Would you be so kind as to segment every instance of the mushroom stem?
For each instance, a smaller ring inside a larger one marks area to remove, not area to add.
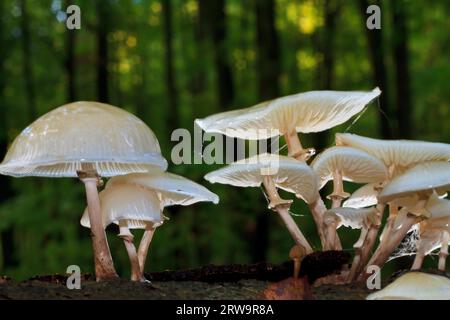
[[[295,129],[284,134],[285,139],[288,149],[289,152],[289,156],[301,161],[306,161],[312,156],[316,153],[314,148],[310,148],[304,149],[301,144],[298,134]]]
[[[448,255],[448,245],[450,238],[449,240],[450,237],[448,232],[444,231],[442,236],[441,243],[441,247],[439,255],[439,259],[438,268],[439,270],[444,271],[446,270],[446,259]]]
[[[327,209],[321,197],[319,195],[318,198],[314,203],[308,204],[311,213],[315,222],[316,226],[321,242],[322,247],[324,251],[327,246],[327,239],[325,230],[325,226],[323,222],[323,217]],[[335,231],[336,235],[335,236],[335,250],[342,250],[341,242],[336,230]]]
[[[368,228],[364,227],[361,230],[360,236],[357,242],[354,244],[355,252],[354,258],[351,266],[349,274],[347,278],[347,282],[353,282],[357,274],[358,269],[360,265],[362,253],[362,249],[361,249],[365,241],[368,234]]]
[[[138,256],[141,273],[143,274],[144,272],[145,265],[149,247],[153,237],[155,230],[155,228],[151,227],[147,227],[145,230],[140,242],[138,250]]]
[[[372,223],[368,229],[367,234],[361,248],[361,251],[358,264],[351,267],[356,269],[355,270],[356,275],[360,273],[365,266],[370,257],[370,254],[376,242],[377,237],[379,230],[385,206],[384,204],[378,204],[376,208],[378,213],[378,217],[376,223]]]
[[[331,194],[327,197],[332,200],[332,208],[336,208],[341,207],[341,203],[343,199],[349,198],[349,194],[344,191],[343,186],[343,180],[341,172],[338,170],[334,170],[333,173],[333,190],[332,194]]]
[[[296,280],[299,276],[301,265],[301,263],[306,254],[306,253],[303,247],[298,245],[296,245],[291,248],[289,255],[290,257],[294,262],[294,269],[293,276]]]
[[[377,249],[367,264],[365,268],[369,266],[374,265],[381,267],[388,259],[390,255],[401,242],[404,238],[408,232],[415,223],[419,222],[419,218],[413,215],[408,215],[405,220],[400,227],[392,232],[390,238],[384,247],[378,247]],[[360,277],[364,280],[370,275],[365,272]]]
[[[99,176],[95,170],[89,170],[85,171],[79,171],[78,174],[79,179],[84,183],[85,187],[88,207],[88,211],[91,229],[91,236],[93,248],[95,269],[96,281],[104,281],[118,278],[111,255],[108,243],[106,239],[106,234],[103,225],[100,206],[100,202],[97,187],[99,183]]]
[[[411,270],[417,270],[421,268],[422,266],[425,255],[425,253],[421,251],[418,251],[416,254],[413,264],[411,268]]]
[[[270,201],[269,208],[277,211],[297,245],[301,246],[305,249],[307,253],[313,252],[312,248],[289,213],[289,208],[292,202],[292,201],[281,199],[276,188],[275,184],[273,180],[270,176],[264,176],[263,183],[267,193]]]
[[[144,282],[146,281],[142,274],[140,266],[138,257],[134,243],[133,244],[134,237],[131,233],[128,227],[124,225],[120,221],[120,232],[118,236],[123,240],[129,257],[131,269],[131,281],[139,281]]]

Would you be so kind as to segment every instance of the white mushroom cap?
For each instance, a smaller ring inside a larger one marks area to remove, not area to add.
[[[108,188],[123,184],[131,184],[138,185],[156,192],[160,199],[163,206],[178,205],[183,205],[185,206],[193,204],[197,202],[206,201],[212,202],[216,204],[219,202],[219,197],[204,187],[192,181],[181,176],[166,172],[154,172],[150,173],[137,173],[114,177],[109,180],[106,186]]]
[[[374,188],[377,184],[367,184],[354,191],[351,195],[347,200],[343,202],[343,207],[354,208],[361,208],[373,206],[377,204],[378,202],[377,198],[379,191]]]
[[[441,192],[450,190],[450,162],[427,162],[414,166],[395,178],[385,186],[378,196],[379,202],[383,203],[391,201],[397,198],[412,196],[415,194],[426,193],[431,193],[434,191]]]
[[[119,224],[120,221],[125,222],[130,229],[145,229],[147,225],[156,227],[162,224],[164,220],[159,199],[156,193],[147,189],[134,185],[117,185],[117,186],[106,189],[99,194],[103,224],[105,228],[112,223]],[[86,208],[80,222],[82,226],[90,228],[90,222],[87,208]]]
[[[359,183],[371,183],[382,182],[386,180],[388,176],[387,167],[378,159],[363,151],[353,148],[336,146],[327,149],[317,156],[312,163],[311,166],[318,177],[319,181],[319,189],[321,189],[328,181],[333,179],[333,172],[337,169],[341,173],[343,180]]]
[[[374,223],[375,223],[376,219],[377,212],[375,208],[345,208],[339,207],[341,208],[334,208],[326,211],[325,215],[333,215],[339,218],[340,224],[339,222],[338,227],[342,226],[349,227],[355,229],[360,229],[364,227],[369,226]]]
[[[364,137],[348,133],[336,133],[336,145],[343,146],[349,146],[363,150],[383,161],[388,168],[393,165],[397,168],[395,174],[399,174],[403,170],[421,162],[432,161],[450,161],[450,144],[407,140],[382,140]]]
[[[320,91],[314,91],[296,94],[261,103],[253,107],[221,113],[202,119],[197,119],[196,123],[206,132],[223,134],[233,137],[252,140],[265,139],[284,134],[293,130],[304,133],[324,131],[345,122],[356,114],[362,111],[364,107],[382,92],[377,88],[370,92]]]
[[[306,163],[294,159],[289,157],[266,153],[238,161],[218,170],[208,173],[204,178],[212,183],[218,183],[241,187],[259,187],[263,182],[265,174],[273,178],[276,185],[279,188],[295,194],[298,198],[302,198],[305,202],[310,203],[315,202],[318,196],[317,181],[315,174]]]
[[[92,167],[102,176],[106,177],[135,172],[146,172],[152,169],[159,168],[164,171],[167,167],[167,161],[161,156],[159,143],[151,129],[140,119],[126,111],[106,104],[94,102],[74,102],[57,108],[42,116],[25,129],[14,141],[0,167],[0,174],[16,176],[77,177],[76,171],[82,169],[82,164]]]
[[[380,291],[371,294],[365,299],[370,300],[450,300],[450,279],[444,276],[429,274],[421,272],[408,272],[400,277]]]

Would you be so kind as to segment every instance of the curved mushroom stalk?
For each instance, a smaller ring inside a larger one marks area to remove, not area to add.
[[[297,245],[301,246],[305,249],[308,254],[313,252],[312,248],[306,239],[289,213],[289,209],[292,202],[293,201],[281,199],[278,193],[277,189],[273,180],[270,176],[264,176],[263,184],[268,195],[270,202],[269,207],[278,213],[281,218],[285,224],[287,228],[294,240]]]
[[[439,255],[439,260],[438,269],[442,271],[445,271],[446,269],[446,261],[448,254],[448,246],[450,238],[449,232],[443,231],[443,233],[441,241],[441,249]]]
[[[151,227],[147,227],[145,230],[140,242],[138,250],[138,257],[140,268],[141,273],[144,274],[145,265],[149,247],[153,237],[154,236],[155,228]]]
[[[289,156],[301,161],[308,161],[316,152],[317,151],[313,148],[308,148],[304,149],[301,143],[296,130],[292,130],[290,131],[284,135],[288,150],[289,154]]]
[[[362,248],[366,240],[368,233],[368,228],[366,227],[362,227],[360,235],[358,240],[353,246],[354,250],[355,248],[355,253],[353,261],[347,278],[347,282],[351,282],[354,281],[358,273],[358,269],[360,268],[361,262],[362,252]]]
[[[423,261],[425,256],[431,252],[437,247],[439,246],[441,237],[442,237],[441,232],[434,230],[427,230],[420,234],[420,239],[418,243],[416,255],[411,270],[417,270],[422,268]]]
[[[394,228],[391,234],[384,247],[379,246],[367,264],[365,270],[368,266],[375,265],[381,267],[388,259],[391,254],[395,249],[401,242],[410,230],[416,223],[420,222],[421,218],[414,215],[409,214],[407,208],[402,208],[399,213],[398,218],[401,218],[401,222],[397,228]],[[364,280],[369,276],[365,271],[361,276],[361,279]]]
[[[320,239],[323,250],[328,246],[328,242],[326,232],[326,226],[323,222],[325,213],[326,213],[327,209],[320,195],[317,200],[313,203],[309,203],[309,208],[314,220]],[[333,235],[335,242],[335,250],[341,250],[342,248],[340,240],[335,230],[336,235]],[[328,235],[330,231],[329,229]]]
[[[135,246],[133,242],[134,238],[129,229],[126,225],[119,222],[119,228],[120,232],[118,236],[123,240],[129,257],[131,269],[131,280],[133,281],[148,282],[143,276],[140,266],[137,252]]]
[[[333,171],[333,192],[328,196],[326,197],[331,200],[332,200],[332,208],[336,208],[341,207],[341,205],[342,201],[350,196],[350,194],[344,191],[343,186],[343,180],[342,175],[340,171],[336,169],[336,170]]]
[[[102,221],[102,216],[100,206],[100,202],[97,187],[100,181],[99,176],[95,170],[86,170],[77,172],[79,178],[85,185],[88,208],[89,219],[91,228],[91,235],[93,248],[95,269],[96,281],[101,281],[119,278],[115,270],[113,262]]]

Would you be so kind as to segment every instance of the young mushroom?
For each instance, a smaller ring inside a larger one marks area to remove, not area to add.
[[[378,96],[382,92],[377,88],[369,92],[353,91],[314,91],[296,94],[261,103],[253,107],[216,114],[203,119],[197,119],[195,123],[207,133],[219,133],[236,138],[255,140],[268,139],[280,135],[284,136],[290,156],[300,160],[308,160],[316,151],[312,148],[304,149],[298,136],[298,132],[304,133],[319,132],[329,129],[345,122],[355,115],[363,110],[365,106]]]
[[[383,289],[367,296],[366,300],[450,300],[450,279],[446,276],[413,271],[402,275]]]
[[[433,194],[429,199],[426,208],[431,215],[431,217],[420,223],[420,239],[418,242],[416,256],[411,270],[421,269],[424,257],[431,252],[440,247],[438,269],[445,272],[446,266],[446,259],[448,255],[448,247],[450,240],[450,200],[444,199],[440,199],[437,194]]]
[[[312,249],[308,242],[289,213],[289,210],[292,200],[285,200],[280,197],[278,193],[277,188],[293,193],[299,198],[303,199],[310,207],[314,204],[318,196],[316,176],[306,163],[298,161],[289,157],[281,156],[273,154],[261,154],[253,157],[235,162],[221,169],[208,173],[204,178],[212,183],[216,183],[227,184],[239,187],[258,187],[263,185],[270,201],[269,208],[277,212],[289,231],[296,244],[304,248],[307,253],[311,253]]]
[[[299,275],[301,266],[301,263],[303,259],[307,254],[307,253],[304,247],[298,245],[294,245],[291,249],[289,253],[289,257],[293,260],[294,264],[294,271],[293,276],[296,280],[297,279]]]
[[[97,187],[101,182],[100,177],[108,177],[135,172],[144,172],[154,170],[165,170],[167,166],[166,160],[161,156],[159,144],[154,134],[147,125],[138,118],[122,109],[105,104],[94,102],[74,102],[60,107],[42,116],[25,129],[14,141],[0,166],[0,173],[17,177],[30,176],[53,177],[78,177],[85,185],[88,207],[94,256],[96,280],[100,281],[117,277],[101,220],[100,208]]]
[[[105,188],[106,190],[124,185],[132,185],[144,188],[157,194],[161,209],[168,206],[177,205],[187,206],[199,202],[212,202],[216,205],[219,201],[218,196],[210,191],[206,188],[192,181],[181,176],[166,172],[154,172],[152,173],[147,173],[131,174],[115,177],[109,180]],[[152,225],[147,225],[140,243],[138,251],[138,256],[141,272],[144,273],[145,264],[148,251],[155,230]]]
[[[162,224],[164,220],[164,218],[157,193],[135,185],[119,185],[104,190],[99,194],[102,216],[103,228],[106,228],[109,224],[114,223],[118,225],[120,231],[118,235],[124,242],[130,262],[131,268],[131,280],[144,282],[146,281],[141,270],[139,258],[134,243],[134,237],[130,229],[154,229]],[[80,222],[82,226],[90,228],[91,226],[87,208],[82,217]]]
[[[334,187],[333,192],[329,197],[332,201],[332,208],[337,208],[341,206],[341,201],[349,195],[343,189],[343,180],[359,183],[380,183],[386,180],[388,175],[386,166],[381,161],[365,152],[351,147],[342,147],[336,146],[327,149],[316,157],[311,165],[319,180],[319,189],[325,186],[328,181],[332,179]],[[326,240],[329,245],[333,245],[332,247],[326,246],[330,250],[334,249],[338,250],[341,249],[339,239],[336,234],[336,226],[333,219],[324,220],[324,228],[333,234],[327,233]],[[328,221],[333,226],[327,226]]]
[[[427,162],[418,165],[406,171],[401,175],[395,178],[385,186],[378,196],[379,203],[387,203],[399,198],[418,196],[417,201],[412,205],[402,207],[397,216],[392,232],[388,235],[384,245],[379,246],[367,265],[373,265],[382,266],[387,260],[392,252],[400,243],[413,225],[428,218],[432,215],[426,207],[427,202],[434,192],[441,193],[450,190],[450,162]]]

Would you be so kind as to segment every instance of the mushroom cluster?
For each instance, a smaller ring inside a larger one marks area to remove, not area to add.
[[[81,101],[61,106],[40,117],[24,130],[13,142],[0,166],[0,174],[18,177],[32,176],[47,177],[77,177],[83,182],[86,190],[87,207],[81,221],[82,225],[90,228],[93,248],[96,280],[99,281],[117,278],[105,231],[105,227],[112,223],[119,225],[120,231],[119,235],[124,241],[130,260],[132,272],[132,280],[144,281],[143,272],[148,248],[156,227],[162,224],[165,219],[161,210],[166,206],[178,204],[187,205],[200,201],[210,201],[218,204],[218,197],[203,187],[182,177],[165,172],[168,163],[162,156],[158,140],[150,128],[141,120],[127,111],[107,104]],[[144,228],[145,232],[137,253],[133,243],[133,236],[129,229]],[[98,188],[104,185],[101,177],[110,178],[104,191],[98,193]]]
[[[297,134],[324,131],[349,120],[380,94],[380,89],[367,92],[314,91],[285,97],[262,103],[250,108],[222,113],[195,121],[206,132],[224,134],[231,137],[246,139],[267,139],[273,137],[274,133],[284,137],[288,151],[288,156],[273,154],[261,154],[238,161],[206,175],[205,179],[213,183],[219,183],[242,187],[252,187],[263,186],[269,201],[268,208],[276,211],[286,226],[296,245],[308,253],[313,249],[290,214],[289,209],[293,200],[282,199],[277,192],[277,188],[293,193],[308,205],[317,228],[323,250],[343,250],[337,230],[342,226],[361,230],[360,235],[354,246],[354,259],[350,269],[344,268],[340,281],[349,282],[367,279],[367,266],[376,265],[381,267],[413,228],[420,229],[420,238],[413,270],[421,267],[424,256],[437,248],[441,248],[438,268],[445,271],[445,260],[448,253],[450,213],[449,200],[444,199],[450,187],[450,145],[444,143],[398,140],[379,140],[348,133],[336,133],[335,146],[329,147],[316,156],[315,148],[304,149]],[[333,181],[333,191],[327,198],[332,202],[328,209],[319,192],[329,181]],[[345,191],[343,180],[362,185],[352,195]],[[383,229],[379,236],[386,207],[389,213]],[[376,250],[371,254],[379,237],[380,242]]]

